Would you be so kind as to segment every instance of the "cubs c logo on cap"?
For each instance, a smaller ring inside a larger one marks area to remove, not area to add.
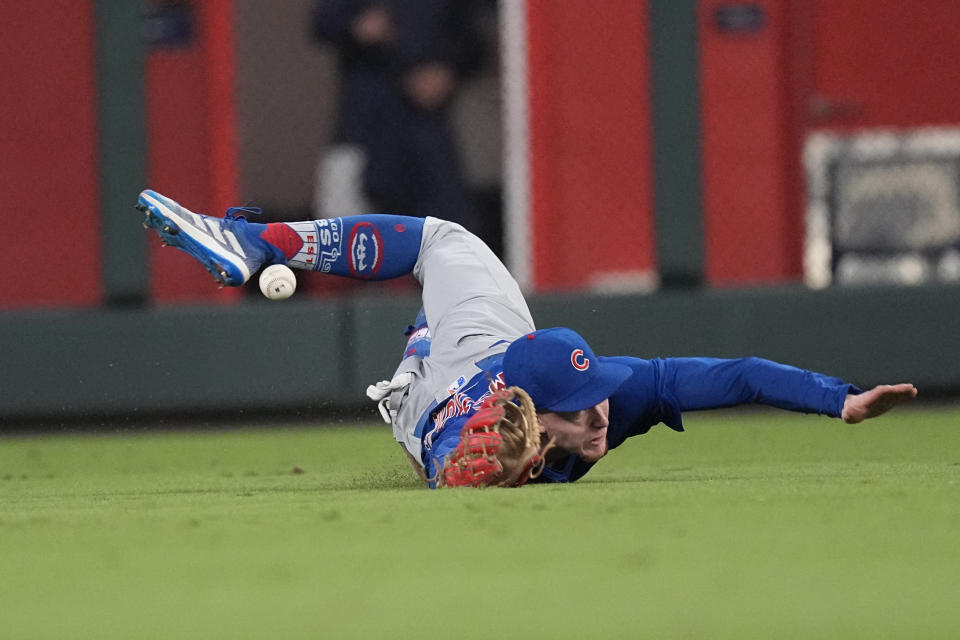
[[[519,386],[528,392],[538,409],[559,412],[578,411],[592,407],[612,396],[634,372],[630,366],[595,355],[582,336],[567,327],[554,327],[538,330],[515,339],[504,352],[502,363],[505,384]]]
[[[590,360],[584,356],[583,350],[578,348],[572,351],[571,356],[571,363],[573,367],[579,371],[584,371],[588,369],[590,364]]]

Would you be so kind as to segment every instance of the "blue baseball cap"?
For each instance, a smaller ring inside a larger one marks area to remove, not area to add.
[[[613,394],[633,372],[627,365],[610,362],[600,362],[582,336],[569,328],[557,327],[534,331],[514,340],[506,350],[503,361],[503,368],[506,384],[524,389],[531,397],[537,408],[552,411],[577,411],[595,406]]]

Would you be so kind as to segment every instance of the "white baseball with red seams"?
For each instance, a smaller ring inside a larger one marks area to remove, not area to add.
[[[296,280],[294,272],[287,266],[279,264],[274,264],[264,269],[261,274],[259,280],[260,289],[264,296],[272,300],[282,300],[291,297],[296,289]]]

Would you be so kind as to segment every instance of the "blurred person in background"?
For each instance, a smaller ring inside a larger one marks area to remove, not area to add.
[[[483,236],[483,226],[465,180],[458,145],[450,119],[450,106],[462,81],[479,70],[485,53],[484,38],[477,22],[477,10],[483,7],[484,0],[319,0],[313,14],[313,33],[320,41],[337,48],[340,90],[333,154],[345,152],[356,161],[362,194],[373,210],[400,210],[417,217],[436,216],[457,222]],[[337,211],[324,211],[324,215],[338,215]],[[338,185],[321,185],[335,190]]]

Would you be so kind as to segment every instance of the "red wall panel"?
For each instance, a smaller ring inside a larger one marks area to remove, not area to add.
[[[193,2],[193,38],[188,44],[154,48],[149,54],[146,68],[148,160],[149,186],[198,213],[221,215],[227,207],[238,205],[237,166],[234,121],[232,3],[226,0]],[[205,269],[179,251],[161,248],[158,242],[151,242],[151,295],[155,300],[169,302],[205,300],[227,302],[234,301],[241,292],[233,289],[220,290]]]
[[[532,185],[532,238],[534,249],[534,282],[539,291],[591,286],[613,275],[649,272],[655,265],[653,231],[647,3],[633,0],[608,0],[604,2],[532,0],[528,2],[528,43],[530,130],[530,165]]]
[[[100,269],[98,154],[96,123],[93,11],[89,2],[59,2],[52,0],[37,0],[29,2],[0,2],[0,24],[4,25],[0,45],[0,201],[5,225],[0,240],[0,307],[65,306],[88,306],[98,304],[101,298]],[[17,275],[29,269],[29,277]]]
[[[811,21],[810,81],[815,94],[841,107],[831,118],[828,112],[809,124],[833,129],[872,126],[904,127],[960,123],[960,39],[956,36],[960,21],[960,3],[955,0],[925,0],[921,3],[904,0],[848,0],[844,2],[817,0],[812,2]]]
[[[711,285],[768,283],[800,277],[799,245],[802,240],[796,237],[797,178],[795,174],[798,151],[791,128],[792,119],[789,38],[789,8],[786,0],[763,0],[753,3],[764,10],[763,26],[757,31],[725,31],[718,26],[716,10],[731,4],[723,0],[704,0],[699,4],[702,132],[701,145],[703,176],[706,278]]]

